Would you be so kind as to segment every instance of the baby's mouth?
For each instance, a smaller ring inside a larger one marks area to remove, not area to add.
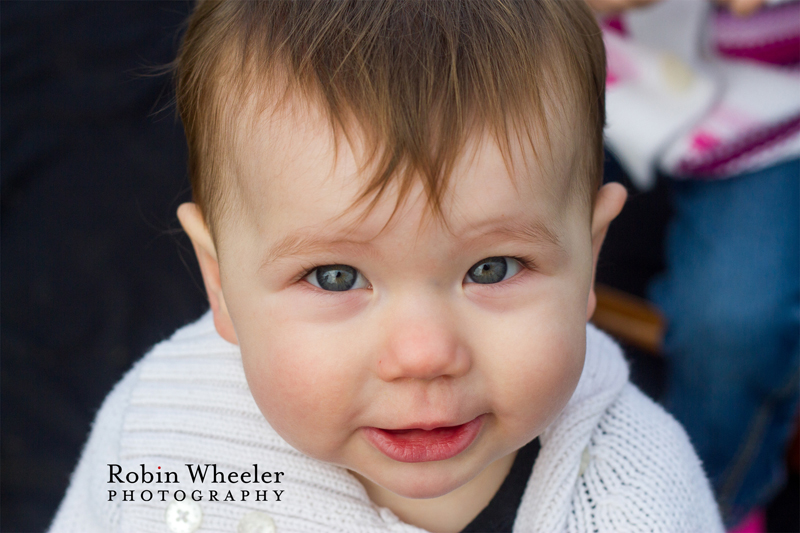
[[[469,447],[479,434],[482,426],[482,415],[468,422],[455,426],[439,427],[428,430],[415,428],[395,430],[367,427],[363,429],[368,441],[386,456],[397,461],[410,463],[446,460],[459,454]]]

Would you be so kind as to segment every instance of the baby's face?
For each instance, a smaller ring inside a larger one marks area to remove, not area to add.
[[[218,225],[219,303],[215,305],[218,328],[229,340],[240,343],[246,377],[253,396],[270,425],[294,447],[312,457],[345,467],[402,497],[436,497],[464,485],[494,461],[507,456],[540,434],[565,406],[579,380],[584,360],[586,323],[593,265],[591,215],[587,206],[567,190],[566,177],[546,177],[531,155],[510,174],[495,143],[487,137],[472,142],[452,173],[453,189],[445,196],[444,211],[449,230],[430,214],[421,187],[415,188],[387,226],[397,196],[390,190],[361,223],[362,207],[347,211],[365,183],[350,145],[343,141],[334,167],[333,138],[326,121],[300,114],[261,120],[253,130],[239,131],[236,144],[236,214]],[[555,147],[554,158],[570,152],[572,147]]]

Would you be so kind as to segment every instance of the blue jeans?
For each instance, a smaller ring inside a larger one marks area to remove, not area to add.
[[[733,525],[753,507],[766,504],[785,481],[785,449],[798,399],[798,364],[800,357],[800,159],[721,181],[673,182],[674,216],[668,228],[666,247],[667,270],[650,287],[650,298],[663,310],[669,323],[664,345],[670,365],[665,405],[685,427],[714,486],[726,523]]]

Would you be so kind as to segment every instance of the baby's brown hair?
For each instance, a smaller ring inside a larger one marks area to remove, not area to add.
[[[360,199],[376,203],[389,184],[398,179],[398,206],[416,179],[422,182],[433,213],[441,214],[441,201],[454,163],[470,137],[477,132],[490,132],[509,161],[512,138],[533,147],[537,157],[549,144],[553,118],[570,121],[563,126],[576,134],[580,146],[569,166],[571,185],[589,204],[602,181],[605,67],[603,41],[593,15],[582,0],[266,0],[262,1],[200,0],[190,19],[176,65],[178,106],[188,141],[190,178],[195,202],[199,205],[212,235],[219,220],[231,210],[230,141],[233,124],[248,99],[267,100],[263,95],[300,94],[325,112],[334,132],[350,139],[355,127],[366,136],[367,163],[376,169],[366,181]]]

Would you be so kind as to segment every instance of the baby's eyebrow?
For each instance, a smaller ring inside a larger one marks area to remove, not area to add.
[[[465,242],[475,241],[481,238],[492,237],[499,239],[507,239],[527,243],[533,243],[550,245],[559,251],[563,252],[564,248],[557,233],[550,228],[546,223],[539,219],[531,219],[521,220],[517,218],[505,218],[471,226],[469,231],[463,234]]]
[[[492,236],[509,238],[517,241],[550,244],[560,249],[563,248],[558,234],[554,231],[545,223],[539,219],[527,220],[521,221],[517,219],[493,224],[487,224],[482,228],[476,228],[472,231],[479,231],[481,236]]]
[[[363,246],[368,244],[370,240],[356,240],[339,235],[311,235],[307,233],[293,233],[283,238],[276,244],[270,248],[260,266],[260,269],[280,259],[302,254],[306,255],[321,251],[327,250],[333,247],[346,245],[355,246]]]

